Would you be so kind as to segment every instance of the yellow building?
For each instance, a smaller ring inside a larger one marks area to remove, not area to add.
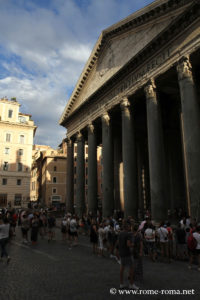
[[[23,114],[19,112],[20,104],[16,101],[16,97],[9,100],[5,97],[0,100],[0,207],[27,207],[30,200],[30,181],[32,157],[33,138],[37,128],[34,124],[34,122],[29,114]]]
[[[33,150],[33,159],[31,175],[31,201],[33,205],[36,200],[39,205],[50,207],[54,206],[58,208],[65,206],[66,198],[66,144],[64,141],[57,150],[50,147],[51,146],[34,145]]]

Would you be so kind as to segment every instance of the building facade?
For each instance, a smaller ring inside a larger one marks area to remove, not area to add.
[[[77,143],[76,198],[76,211],[80,216],[83,212],[85,200],[84,195],[84,144],[88,143],[88,202],[89,210],[96,214],[97,208],[97,147],[102,146],[102,212],[105,217],[113,214],[114,210],[118,209],[123,210],[126,216],[136,217],[145,210],[150,210],[153,219],[157,221],[165,219],[181,210],[186,212],[195,218],[200,219],[200,107],[200,29],[200,2],[195,0],[158,0],[102,32],[81,75],[60,119],[60,125],[67,128],[68,147],[67,180],[67,206],[70,211],[73,207],[73,177],[74,143]]]
[[[30,184],[31,170],[32,154],[33,138],[35,134],[36,128],[32,119],[31,121],[31,115],[27,114],[23,114],[19,112],[20,105],[15,98],[9,100],[3,97],[0,101],[0,160],[1,164],[0,171],[0,207],[27,207],[30,200]]]
[[[66,144],[64,141],[60,146],[60,148],[56,150],[50,147],[51,146],[34,145],[33,159],[31,177],[31,199],[32,205],[36,204],[46,207],[55,207],[59,208],[65,206],[66,200]]]

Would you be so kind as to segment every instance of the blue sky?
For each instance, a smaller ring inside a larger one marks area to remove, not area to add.
[[[25,113],[30,113],[38,128],[36,134],[34,142],[38,144],[45,144],[57,148],[61,141],[66,136],[66,130],[59,125],[58,122],[72,91],[93,48],[102,30],[119,21],[135,11],[154,1],[152,0],[0,0],[0,98],[5,96],[9,99],[14,96],[21,104],[21,111]]]

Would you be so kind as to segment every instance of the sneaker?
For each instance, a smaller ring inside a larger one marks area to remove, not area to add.
[[[11,259],[8,255],[7,259],[7,263],[8,265]]]
[[[134,284],[131,285],[130,283],[129,287],[130,289],[139,290],[139,287],[138,287]]]
[[[124,284],[120,284],[120,289],[122,289],[126,287]]]

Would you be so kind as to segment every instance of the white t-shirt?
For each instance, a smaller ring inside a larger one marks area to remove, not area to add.
[[[200,234],[198,232],[194,232],[193,235],[194,238],[196,239],[197,243],[196,249],[200,249]]]
[[[148,242],[155,242],[155,230],[154,230],[151,228],[147,228],[144,233],[145,235],[145,240]]]
[[[100,228],[98,229],[99,239],[103,240],[104,236],[104,229],[102,228]]]
[[[77,223],[75,219],[72,219],[70,222],[70,231],[72,232],[76,232],[77,230]]]
[[[168,242],[168,230],[166,228],[162,227],[160,227],[157,231],[158,234],[160,239],[160,242],[165,243],[163,242]]]

